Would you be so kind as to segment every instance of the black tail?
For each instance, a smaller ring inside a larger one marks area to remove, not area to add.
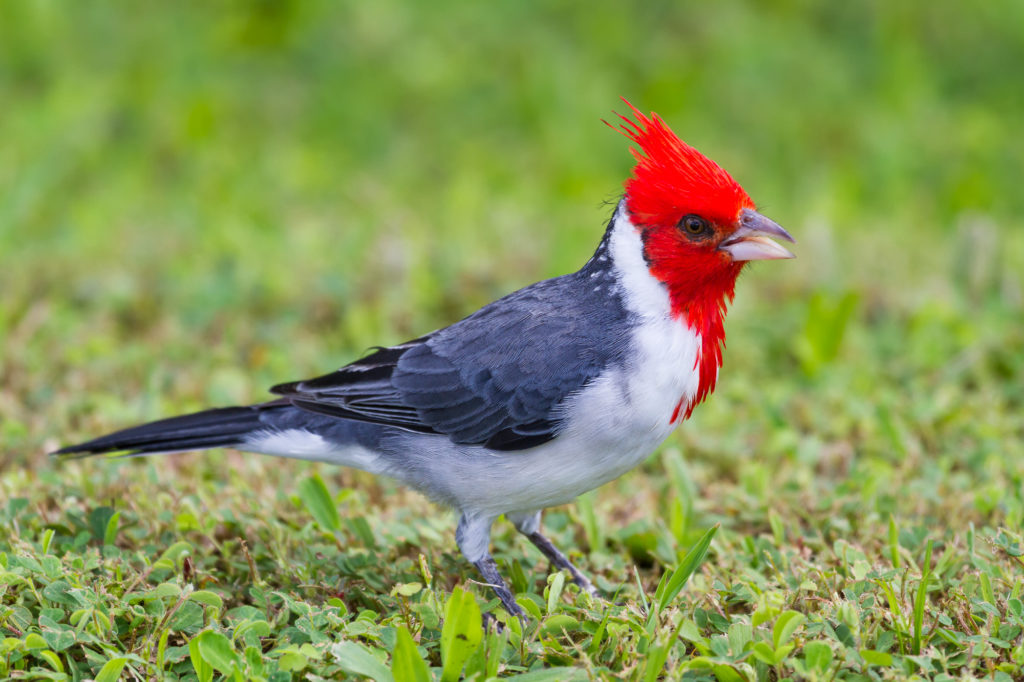
[[[84,457],[104,453],[144,454],[174,452],[236,446],[242,444],[246,435],[265,427],[259,416],[266,405],[220,408],[161,420],[126,429],[79,444],[65,447],[51,454],[58,456]]]

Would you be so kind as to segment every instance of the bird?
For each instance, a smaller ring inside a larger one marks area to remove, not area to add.
[[[541,513],[625,474],[652,453],[714,390],[723,358],[724,318],[740,272],[749,261],[794,258],[776,239],[796,243],[783,227],[758,212],[752,199],[724,169],[678,137],[657,113],[646,115],[623,98],[630,112],[605,123],[629,138],[635,163],[595,252],[578,271],[537,282],[504,296],[451,325],[397,345],[373,348],[367,355],[320,377],[272,386],[273,399],[251,405],[221,407],[147,423],[63,448],[52,454],[62,458],[106,454],[143,455],[223,448],[342,465],[393,478],[459,513],[454,539],[466,560],[474,565],[510,616],[526,617],[490,552],[491,527],[502,515],[581,589],[597,596],[596,586],[541,531]]]

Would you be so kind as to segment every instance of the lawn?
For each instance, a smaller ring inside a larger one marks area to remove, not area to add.
[[[1024,679],[1024,166],[1023,3],[715,3],[686,8],[679,3],[270,2],[93,4],[18,1],[5,4],[0,39],[0,679],[488,679],[775,680]],[[454,516],[412,492],[360,472],[226,451],[132,459],[53,462],[46,452],[123,426],[204,407],[262,400],[273,383],[324,373],[377,345],[398,342],[454,321],[514,288],[580,267],[596,245],[631,163],[627,141],[603,125],[624,97],[663,116],[679,134],[730,170],[767,214],[797,236],[797,260],[758,264],[743,275],[727,323],[728,345],[717,391],[640,469],[545,516],[545,529],[609,597],[583,595],[505,522],[495,525],[494,554],[531,618],[485,634],[477,623],[497,602],[454,546]]]

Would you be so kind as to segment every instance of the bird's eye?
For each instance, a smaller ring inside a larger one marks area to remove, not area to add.
[[[683,217],[680,223],[680,227],[688,236],[695,237],[704,237],[709,235],[711,231],[711,227],[707,220],[695,214],[690,214]]]

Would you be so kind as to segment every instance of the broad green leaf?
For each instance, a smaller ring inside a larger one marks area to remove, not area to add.
[[[773,630],[773,641],[775,649],[777,650],[788,642],[796,630],[806,619],[804,615],[796,611],[788,610],[779,615]]]
[[[30,650],[39,649],[47,649],[48,645],[44,638],[39,633],[30,633],[25,636],[24,641],[26,649]]]
[[[330,650],[334,657],[336,662],[344,671],[356,676],[368,677],[378,682],[393,682],[395,678],[383,663],[375,657],[364,647],[354,642],[348,641],[342,641],[331,646]]]
[[[682,638],[692,642],[703,642],[707,640],[701,633],[696,623],[692,619],[687,619],[680,624],[680,635]]]
[[[269,623],[263,620],[257,620],[255,621],[244,621],[236,626],[233,636],[236,639],[243,639],[247,636],[264,637],[271,635],[271,629]]]
[[[767,642],[755,642],[751,648],[752,655],[759,660],[769,665],[776,665],[777,661],[775,651]]]
[[[733,623],[728,629],[727,634],[727,638],[731,655],[735,657],[739,656],[746,650],[747,644],[751,642],[752,638],[752,626],[744,623]]]
[[[891,654],[868,649],[861,649],[859,653],[866,663],[870,665],[875,665],[885,667],[890,667],[893,663],[893,658]]]
[[[454,682],[459,679],[466,661],[482,642],[482,617],[474,595],[456,586],[445,607],[445,620],[441,634],[442,682]]]
[[[534,600],[529,598],[523,598],[519,604],[531,619],[540,621],[543,617],[543,614],[540,608]]]
[[[422,583],[418,582],[412,582],[400,584],[394,588],[394,592],[402,596],[410,597],[422,591],[423,587]]]
[[[566,614],[556,614],[546,618],[541,627],[541,633],[549,635],[555,635],[560,634],[564,631],[573,631],[579,627],[579,621],[575,618]]]
[[[64,667],[58,654],[51,650],[42,650],[36,652],[36,655],[46,660],[55,671],[60,673],[64,673]]]
[[[205,605],[213,607],[219,610],[223,609],[223,599],[217,594],[211,591],[205,590],[197,590],[189,595],[188,599]]]
[[[325,654],[319,649],[309,643],[304,643],[298,646],[298,652],[311,659],[318,660],[322,660]]]
[[[302,670],[308,665],[309,661],[307,657],[297,652],[289,651],[282,654],[278,660],[278,665],[281,670],[288,672],[296,672]]]
[[[202,609],[197,603],[185,601],[173,616],[166,626],[173,631],[185,631],[198,632],[203,628],[204,622],[204,614]]]
[[[265,668],[265,658],[263,652],[260,647],[254,646],[247,646],[243,655],[248,666],[248,671],[251,675],[263,677],[263,672]]]
[[[184,554],[191,553],[192,548],[189,542],[183,541],[178,541],[173,544],[164,551],[155,563],[167,562],[172,569],[176,562]]]
[[[712,540],[719,527],[718,523],[705,532],[703,536],[693,546],[667,580],[663,583],[664,587],[659,585],[660,595],[656,594],[659,609],[663,610],[670,604],[687,583],[689,579],[703,561],[708,551]]]
[[[117,514],[113,508],[106,506],[101,506],[91,510],[87,517],[90,530],[94,539],[99,542],[103,542],[109,527],[109,522],[112,517]]]
[[[142,595],[142,598],[147,601],[155,599],[161,599],[167,597],[178,597],[181,593],[181,587],[175,583],[169,582],[164,582],[152,588]]]
[[[197,676],[198,682],[211,682],[213,675],[213,667],[204,658],[199,648],[198,636],[189,641],[188,646],[190,659]]]
[[[114,545],[116,540],[118,529],[120,516],[120,512],[116,512],[111,515],[107,523],[104,531],[103,540],[103,545]]]
[[[784,661],[795,648],[795,644],[791,643],[780,646],[774,650],[774,656],[777,663]]]
[[[723,664],[715,664],[712,668],[714,674],[718,682],[745,682],[745,678],[733,668],[731,666]]]
[[[547,613],[550,614],[556,610],[562,593],[564,589],[565,581],[565,572],[559,571],[551,575],[549,582],[547,601]]]
[[[211,630],[207,630],[197,635],[198,648],[202,658],[218,671],[226,675],[231,674],[239,664],[238,654],[234,651],[230,640],[220,633]]]
[[[400,626],[397,630],[396,642],[392,656],[392,672],[395,682],[432,682],[428,665],[420,655],[409,631],[405,626]]]
[[[818,641],[808,642],[804,647],[803,651],[807,667],[820,672],[825,672],[831,665],[833,658],[833,653],[830,647],[826,643]]]
[[[321,528],[332,533],[340,532],[341,526],[340,518],[336,507],[321,477],[316,473],[300,482],[298,488],[299,496],[305,506]]]
[[[128,660],[127,657],[117,657],[106,662],[97,674],[95,678],[95,682],[117,682],[120,678],[121,673]]]
[[[76,597],[72,587],[66,580],[55,580],[47,585],[42,591],[42,595],[48,600],[56,604],[72,606],[80,606],[82,600]]]
[[[774,619],[780,611],[780,609],[764,600],[754,612],[751,619],[751,623],[753,627],[757,627]]]
[[[73,645],[76,639],[74,630],[66,627],[58,625],[57,627],[44,629],[41,633],[49,648],[59,652],[64,650]]]

